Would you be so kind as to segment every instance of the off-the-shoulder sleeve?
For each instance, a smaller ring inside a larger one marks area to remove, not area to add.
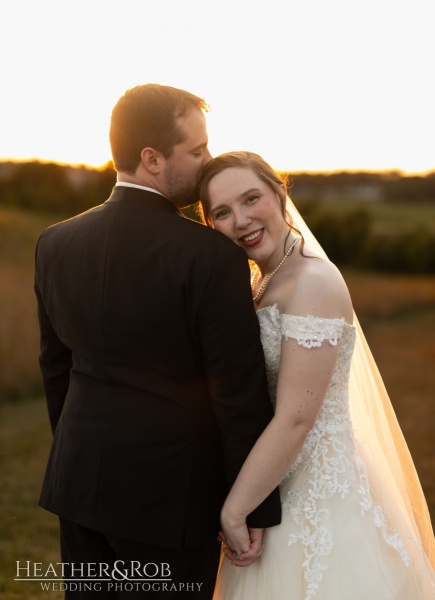
[[[345,324],[344,318],[338,319],[327,319],[311,316],[304,317],[300,316],[281,314],[281,333],[287,339],[291,338],[297,340],[298,344],[306,348],[320,347],[326,339],[331,345],[335,346],[342,335]]]

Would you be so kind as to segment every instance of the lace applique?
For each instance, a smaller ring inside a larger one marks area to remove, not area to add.
[[[397,532],[392,532],[380,503],[375,501],[371,492],[365,466],[357,447],[354,437],[348,402],[348,390],[350,369],[356,334],[354,327],[346,323],[344,319],[326,319],[310,316],[304,317],[280,314],[276,305],[258,311],[271,400],[275,405],[282,339],[292,338],[306,348],[319,347],[326,340],[333,345],[338,345],[338,356],[330,385],[315,425],[308,435],[296,460],[282,484],[288,491],[283,498],[282,506],[283,511],[291,514],[295,527],[289,534],[288,545],[301,544],[304,556],[303,575],[307,584],[305,600],[314,600],[321,586],[328,564],[326,558],[334,548],[334,532],[330,524],[332,501],[338,509],[340,501],[351,501],[350,496],[361,509],[354,518],[369,519],[373,526],[379,529],[386,543],[400,555],[405,565],[409,564],[409,556],[402,540]]]
[[[286,339],[292,338],[297,340],[298,344],[307,348],[320,347],[326,339],[331,345],[336,346],[338,341],[342,335],[345,322],[344,318],[338,319],[325,319],[312,316],[302,317],[283,314],[281,317],[281,329],[282,333]]]
[[[362,459],[358,456],[358,460],[360,463],[360,469],[362,473],[361,480],[361,484],[358,489],[358,492],[361,497],[360,503],[361,509],[361,516],[371,511],[375,526],[379,529],[386,543],[397,551],[400,555],[404,564],[408,567],[410,564],[410,557],[403,541],[400,537],[398,532],[390,528],[381,503],[376,503],[372,495]]]

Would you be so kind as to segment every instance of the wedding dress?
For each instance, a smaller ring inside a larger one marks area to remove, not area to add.
[[[280,486],[283,515],[281,525],[265,530],[263,555],[247,568],[233,567],[223,555],[213,600],[434,600],[434,539],[426,503],[410,456],[381,379],[356,318],[353,326],[343,320],[281,314],[276,305],[259,309],[258,314],[266,363],[271,401],[275,403],[281,344],[291,338],[310,352],[324,344],[338,345],[338,355],[330,386],[316,422],[289,473]],[[291,216],[303,233],[305,239],[318,253],[322,251],[293,206]]]

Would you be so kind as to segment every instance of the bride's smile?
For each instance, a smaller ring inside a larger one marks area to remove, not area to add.
[[[255,246],[261,242],[263,235],[263,233],[264,229],[260,229],[256,231],[254,231],[254,232],[244,236],[240,237],[239,239],[242,245],[249,247]]]

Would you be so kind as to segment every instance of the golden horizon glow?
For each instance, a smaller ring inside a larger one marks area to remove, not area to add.
[[[16,0],[4,6],[0,31],[0,53],[9,58],[3,65],[0,104],[0,160],[35,160],[99,168],[111,160],[108,131],[112,106],[127,88],[151,81],[183,88],[204,97],[211,107],[207,117],[211,154],[246,149],[259,153],[278,170],[292,172],[397,171],[409,174],[424,174],[435,170],[435,121],[433,115],[435,84],[430,69],[435,47],[432,25],[435,19],[435,6],[431,0],[363,0],[347,3],[342,0],[304,2],[278,0],[250,5],[249,11],[230,0],[223,0],[218,5],[210,0],[186,0],[182,3],[164,0],[145,7],[142,0],[114,0],[108,12],[105,0],[67,2]]]
[[[272,165],[277,172],[288,173],[295,176],[304,174],[311,175],[327,175],[344,173],[353,174],[357,174],[361,173],[379,175],[386,174],[397,174],[402,177],[410,177],[417,176],[421,177],[432,176],[435,172],[435,167],[425,171],[408,171],[395,167],[380,169],[358,168],[338,168],[327,170],[309,169],[299,170],[280,169]],[[100,171],[110,167],[113,159],[109,158],[104,162],[99,164],[93,164],[76,162],[76,163],[61,161],[53,158],[29,157],[18,158],[10,157],[0,157],[0,165],[3,163],[11,163],[18,164],[22,163],[35,162],[43,164],[55,164],[62,167],[79,168],[83,168]]]

